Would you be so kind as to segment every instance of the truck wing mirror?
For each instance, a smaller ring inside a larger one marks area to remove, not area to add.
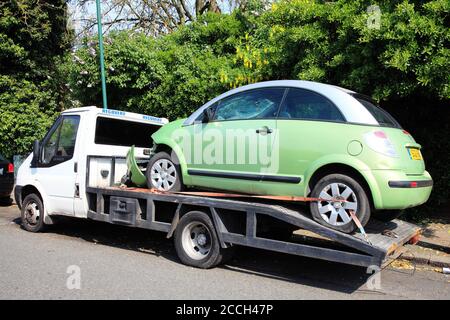
[[[35,165],[38,163],[39,157],[39,153],[40,145],[39,140],[35,140],[33,146],[33,155],[32,164]]]

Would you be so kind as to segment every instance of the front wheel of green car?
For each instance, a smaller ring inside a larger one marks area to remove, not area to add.
[[[181,172],[180,167],[177,163],[168,153],[164,152],[159,152],[152,157],[149,162],[147,168],[146,173],[147,185],[150,189],[154,188],[160,191],[170,191],[174,192],[181,191],[183,187],[181,180]]]
[[[350,215],[350,210],[353,210],[362,225],[366,225],[369,220],[371,212],[369,200],[365,191],[358,181],[351,177],[343,174],[330,174],[320,179],[313,188],[310,196],[325,199],[325,201],[311,202],[310,207],[313,219],[321,224],[336,230],[346,233],[352,233],[357,227]],[[335,199],[346,201],[339,201],[331,201]]]

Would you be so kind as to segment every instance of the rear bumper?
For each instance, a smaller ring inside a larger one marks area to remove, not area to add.
[[[412,181],[389,181],[388,183],[389,187],[394,188],[415,188],[432,187],[433,185],[433,180],[414,180]]]
[[[404,209],[420,205],[424,203],[428,200],[432,190],[433,181],[427,170],[421,175],[406,175],[404,172],[396,170],[373,170],[372,172],[377,184],[380,196],[378,203],[375,203],[375,209]]]

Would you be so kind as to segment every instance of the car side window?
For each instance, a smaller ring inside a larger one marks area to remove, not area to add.
[[[289,88],[286,96],[280,109],[280,112],[278,116],[279,119],[307,119],[316,120],[337,121],[342,122],[346,120],[341,113],[333,103],[321,95],[312,91],[298,88]]]
[[[57,126],[53,128],[44,142],[42,153],[42,164],[49,165],[63,162],[68,160],[73,157],[75,145],[79,122],[79,116],[64,116]]]
[[[285,88],[262,88],[235,94],[220,101],[215,112],[213,120],[219,121],[230,120],[261,119],[275,118],[285,90]]]

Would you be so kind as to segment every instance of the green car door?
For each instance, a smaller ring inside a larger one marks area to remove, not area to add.
[[[249,193],[255,192],[255,181],[259,181],[258,186],[266,185],[272,178],[277,180],[278,164],[278,159],[272,159],[272,148],[277,146],[277,137],[276,118],[285,90],[284,88],[262,88],[236,94],[219,101],[212,106],[209,112],[211,118],[206,121],[202,119],[188,128],[189,132],[188,136],[192,137],[190,160],[187,164],[188,174],[193,185],[209,187],[216,185],[218,189],[239,191]]]
[[[279,166],[278,176],[283,177],[291,177],[293,182],[296,177],[299,183],[278,183],[271,186],[272,192],[277,194],[292,195],[304,195],[305,174],[311,166],[313,162],[328,154],[346,153],[346,144],[341,141],[341,131],[346,129],[344,117],[333,103],[323,96],[313,91],[297,88],[288,88],[278,115],[277,125],[278,133],[278,148],[273,148],[274,157],[278,152]],[[262,194],[265,190],[257,186],[257,192]]]

